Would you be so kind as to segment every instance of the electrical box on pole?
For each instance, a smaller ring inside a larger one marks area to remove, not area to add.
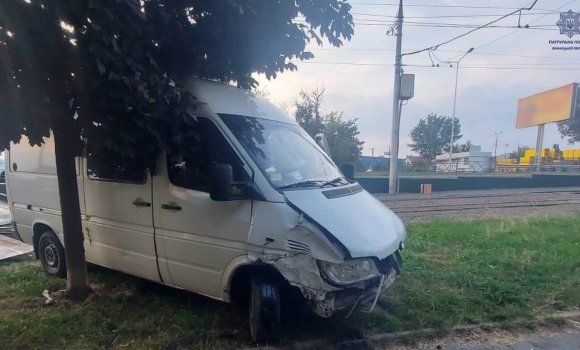
[[[414,97],[415,75],[413,74],[402,74],[401,79],[401,83],[400,100],[408,100]]]

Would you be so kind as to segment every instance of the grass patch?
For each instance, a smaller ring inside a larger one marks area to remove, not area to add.
[[[367,321],[367,329],[374,331],[391,331],[416,328],[446,328],[459,324],[467,324],[488,321],[507,321],[556,311],[551,306],[557,301],[559,306],[570,307],[580,305],[580,216],[493,220],[455,221],[443,220],[411,225],[405,255],[404,273],[380,301],[381,310],[371,315]]]
[[[554,302],[559,308],[580,307],[580,216],[497,220],[454,221],[444,220],[409,225],[403,274],[380,300],[377,309],[371,315],[357,314],[345,321],[344,314],[325,320],[310,314],[304,305],[284,305],[290,311],[284,326],[287,340],[303,340],[330,335],[350,338],[364,334],[435,327],[444,330],[454,325],[494,321],[506,321],[554,312]],[[231,306],[196,295],[148,283],[111,270],[94,267],[90,268],[89,277],[97,293],[85,303],[73,304],[61,299],[51,305],[45,305],[41,293],[45,288],[54,293],[65,288],[65,281],[46,277],[37,262],[0,264],[0,349],[86,349],[119,348],[142,349],[230,349],[251,345],[245,313]],[[560,324],[560,320],[554,319],[551,323]]]
[[[111,270],[95,267],[90,268],[89,278],[96,291],[85,303],[74,304],[57,297],[56,304],[46,305],[41,293],[45,288],[53,293],[65,288],[66,281],[45,276],[39,262],[5,264],[0,267],[0,342],[0,349],[100,349],[107,348],[160,349],[176,349],[181,344],[193,349],[201,349],[211,342],[213,348],[232,348],[231,343],[243,343],[244,339],[231,340],[223,331],[238,329],[243,320],[235,317],[232,309],[227,305],[196,295],[145,282]]]

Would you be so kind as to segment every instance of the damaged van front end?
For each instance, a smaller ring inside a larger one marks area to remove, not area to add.
[[[372,312],[381,293],[385,291],[394,281],[396,275],[400,273],[402,262],[401,254],[398,250],[395,254],[381,261],[373,259],[357,259],[347,260],[340,263],[334,263],[318,260],[305,254],[297,254],[285,257],[271,262],[290,284],[299,288],[304,298],[308,300],[314,312],[320,316],[326,318],[332,316],[335,312],[344,310],[348,311],[347,318],[357,307],[363,312]]]
[[[293,212],[294,223],[286,225],[288,229],[283,237],[270,238],[270,242],[258,254],[252,253],[248,256],[253,262],[274,266],[290,285],[297,287],[308,301],[315,313],[323,317],[329,317],[339,311],[347,311],[347,317],[356,309],[365,312],[372,312],[381,293],[390,287],[401,270],[403,261],[401,251],[404,247],[406,233],[404,225],[398,217],[372,196],[361,190],[358,184],[346,187],[350,195],[327,199],[328,191],[289,191],[285,193],[289,210]]]

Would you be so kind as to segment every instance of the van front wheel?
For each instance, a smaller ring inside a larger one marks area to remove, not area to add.
[[[39,240],[38,249],[40,260],[45,271],[49,276],[53,276],[61,278],[66,278],[67,272],[64,248],[55,234],[51,231],[47,231],[42,234]]]
[[[262,281],[258,278],[252,278],[251,284],[250,303],[250,328],[253,341],[257,343],[265,343],[278,341],[280,337],[280,299],[279,290],[276,284]]]

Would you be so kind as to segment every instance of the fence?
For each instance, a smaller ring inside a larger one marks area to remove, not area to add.
[[[428,177],[404,177],[399,179],[399,193],[420,193],[421,185],[426,184],[432,184],[432,192],[449,191],[473,190],[510,189],[533,188],[566,187],[576,187],[580,186],[580,174],[546,174],[548,173],[541,174],[537,173],[520,176],[495,176],[487,175],[481,176],[473,175],[453,177]],[[388,193],[389,185],[389,181],[388,177],[367,177],[365,178],[358,178],[357,181],[364,189],[371,193]]]
[[[550,164],[534,165],[507,165],[495,164],[495,170],[493,162],[465,161],[455,161],[451,162],[437,162],[423,163],[399,167],[399,177],[424,177],[428,178],[433,177],[452,177],[476,175],[477,176],[501,176],[554,173],[559,174],[580,174],[580,162],[573,162],[563,161]],[[357,178],[382,177],[389,177],[389,171],[368,171],[356,173]]]

